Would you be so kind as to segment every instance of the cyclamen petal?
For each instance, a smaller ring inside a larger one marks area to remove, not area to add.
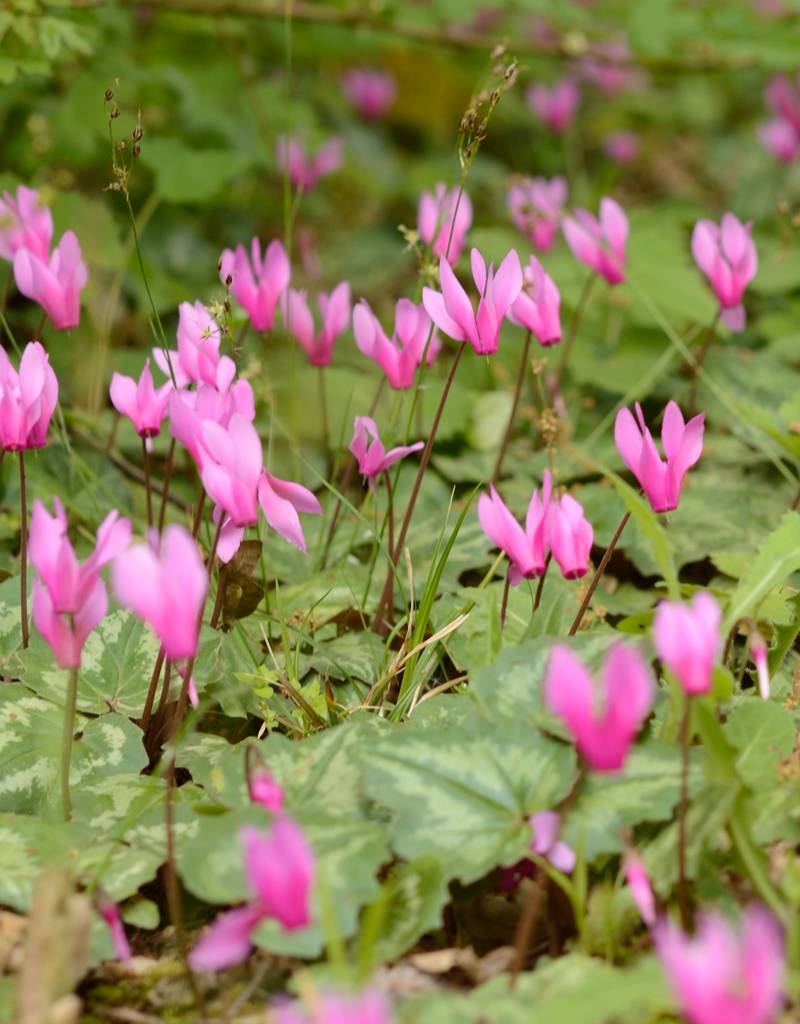
[[[398,447],[386,452],[378,434],[376,423],[370,417],[356,417],[354,421],[354,431],[349,450],[357,460],[360,474],[369,481],[370,486],[374,487],[378,477],[399,460],[425,447],[423,442]]]
[[[708,593],[697,593],[693,599],[691,607],[669,602],[661,602],[657,609],[654,622],[654,643],[659,658],[673,673],[686,693],[690,696],[707,692],[711,689],[715,661],[721,648],[720,626],[721,612],[715,600]]]
[[[745,318],[742,300],[746,288],[757,272],[758,263],[756,249],[750,236],[751,224],[742,224],[732,213],[728,212],[722,216],[720,227],[707,220],[701,220],[695,225],[691,243],[692,254],[698,267],[706,277],[720,304],[720,314],[727,326],[733,331],[742,330],[745,324]]]
[[[28,342],[23,351],[17,373],[4,350],[0,356],[0,446],[6,451],[19,451],[40,448],[46,445],[49,426],[58,398],[58,382],[43,346],[37,341]]]
[[[233,251],[225,249],[220,258],[220,278],[225,285],[230,277],[230,290],[237,303],[247,312],[254,330],[267,331],[273,328],[276,309],[283,293],[289,284],[291,273],[289,261],[282,243],[276,239],[270,243],[262,259],[259,238],[252,238],[250,257],[241,244]]]

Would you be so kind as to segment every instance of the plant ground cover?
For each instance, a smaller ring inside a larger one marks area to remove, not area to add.
[[[461,1022],[767,1024],[795,1019],[800,1003],[800,801],[797,751],[800,608],[799,252],[800,12],[789,0],[471,3],[390,4],[12,0],[0,14],[0,288],[0,572],[0,1018],[32,1024],[61,1021],[457,1024]]]

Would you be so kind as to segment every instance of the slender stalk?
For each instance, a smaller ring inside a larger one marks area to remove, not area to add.
[[[217,628],[223,604],[226,585],[227,565],[222,565],[219,572],[216,596],[215,602],[210,621],[211,628]]]
[[[326,464],[330,472],[331,467],[330,463],[331,459],[330,429],[329,422],[326,385],[324,367],[321,366],[317,368],[318,372],[318,389],[323,438],[323,446]]]
[[[43,312],[36,330],[35,334],[35,338],[40,339],[42,335],[47,319],[47,313]]]
[[[552,553],[548,553],[545,563],[544,569],[539,579],[535,595],[533,606],[533,611],[534,613],[539,610],[545,580],[552,558]]]
[[[67,690],[64,711],[61,766],[61,791],[63,816],[65,821],[69,821],[71,814],[71,803],[69,778],[73,738],[75,726],[78,680],[78,667],[69,668]],[[70,628],[74,630],[74,624],[70,622]]]
[[[684,711],[680,729],[681,763],[680,796],[678,819],[679,840],[678,845],[678,900],[682,927],[687,931],[691,926],[691,913],[686,872],[686,822],[688,807],[688,783],[691,698],[686,694]]]
[[[147,446],[146,438],[142,437],[143,466],[146,497],[147,515],[147,520],[148,528],[152,528],[153,524],[152,494],[150,468],[150,458]]]
[[[441,418],[457,369],[465,348],[465,343],[460,343],[452,361],[449,373],[444,385],[433,421],[420,462],[417,474],[400,529],[394,550],[390,552],[391,563],[387,575],[387,579],[371,627],[376,631],[382,622],[384,613],[387,609],[392,586],[393,572],[397,565],[405,540],[419,493],[422,481],[429,462]]]
[[[199,480],[197,496],[195,502],[195,513],[192,528],[192,538],[197,539],[202,519],[206,495],[202,481]]]
[[[166,664],[164,681],[162,687],[156,714],[156,718],[161,722],[163,713],[167,703],[171,687],[171,679],[173,664],[171,660],[167,660]]]
[[[160,646],[154,665],[144,707],[140,721],[140,725],[144,733],[146,733],[149,725],[158,684],[165,656],[164,646]]]
[[[512,991],[516,985],[518,976],[524,966],[536,922],[540,914],[546,893],[545,889],[538,881],[538,877],[534,876],[532,880],[529,894],[518,922],[514,938],[514,955],[509,976],[509,987]]]
[[[719,317],[719,311],[717,311],[713,319],[706,330],[697,355],[693,357],[691,369],[691,384],[687,402],[687,407],[690,415],[694,415],[696,411],[697,392],[699,383],[699,378],[706,356],[715,336],[716,328]]]
[[[604,572],[622,533],[632,513],[626,510],[593,576],[575,619],[570,628],[568,636],[575,635],[579,627],[599,582]]]
[[[531,339],[531,331],[527,330],[525,337],[520,365],[518,373],[513,401],[506,429],[491,479],[496,483],[500,476],[503,462],[511,435],[521,394],[524,377],[527,366]]]
[[[395,524],[394,519],[394,508],[393,491],[391,479],[391,475],[387,469],[384,473],[387,493],[387,510],[386,514],[388,526],[388,550],[393,553],[394,550]],[[394,601],[394,577],[390,572],[388,581],[390,589],[388,600],[388,606],[392,608]],[[377,501],[376,503],[376,516],[377,514]]]
[[[20,605],[22,644],[23,648],[27,648],[29,641],[29,631],[27,607],[27,552],[28,520],[26,482],[24,459],[24,453],[21,449],[18,453],[19,469],[20,505]]]
[[[567,332],[562,351],[562,357],[557,374],[554,387],[555,394],[559,394],[567,370],[575,338],[583,316],[596,279],[596,274],[592,270],[586,279],[581,292]]]
[[[502,635],[504,628],[506,617],[510,586],[510,575],[511,565],[509,564],[506,575],[500,612],[500,630]]]
[[[174,458],[176,447],[176,441],[174,437],[170,443],[165,466],[164,477],[162,488],[162,501],[159,516],[158,527],[159,533],[163,532],[170,485],[174,462]]]

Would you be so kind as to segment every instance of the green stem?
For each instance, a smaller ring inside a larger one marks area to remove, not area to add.
[[[679,841],[678,846],[678,901],[682,927],[686,932],[690,929],[692,921],[686,871],[686,823],[688,808],[688,784],[691,698],[686,694],[684,712],[680,729],[681,762],[680,793],[678,820]]]
[[[583,316],[596,279],[595,273],[591,271],[584,284],[571,320],[562,351],[562,357],[557,374],[554,389],[556,395],[560,392],[569,362],[574,341]]]
[[[18,454],[19,460],[20,516],[20,605],[22,644],[23,648],[27,648],[29,640],[29,631],[27,607],[27,545],[28,523],[26,482],[24,460],[24,453],[21,449]]]
[[[69,781],[71,756],[75,726],[78,680],[78,667],[69,668],[67,691],[64,712],[61,767],[61,790],[63,815],[65,821],[69,821],[71,813],[70,785]],[[74,630],[74,623],[70,622],[70,629]]]

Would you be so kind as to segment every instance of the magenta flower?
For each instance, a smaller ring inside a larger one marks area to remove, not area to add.
[[[544,573],[547,551],[548,521],[551,497],[551,480],[549,472],[544,472],[541,498],[538,490],[534,489],[529,505],[524,529],[515,519],[492,484],[489,495],[483,494],[479,497],[477,508],[478,517],[483,530],[495,546],[505,552],[510,562],[508,576],[511,585],[516,586],[524,579],[536,578]]]
[[[198,301],[194,303],[182,302],[179,306],[179,322],[177,330],[178,360],[187,382],[225,389],[229,386],[235,373],[235,364],[227,356],[220,356],[221,333],[217,323],[203,304]],[[153,353],[159,353],[165,365],[159,364],[164,372],[170,373],[162,351],[157,348]],[[175,371],[175,359],[170,358]],[[178,386],[183,386],[182,382],[176,378]]]
[[[712,686],[714,666],[721,647],[720,629],[721,613],[718,604],[710,594],[702,592],[695,595],[690,606],[664,601],[658,605],[654,621],[654,645],[659,659],[674,675],[687,695],[692,696],[708,692]]]
[[[322,514],[322,506],[314,494],[303,486],[294,482],[283,480],[264,470],[258,483],[258,496],[262,511],[269,526],[287,541],[306,553],[307,547],[298,512],[316,515]]]
[[[233,415],[237,414],[252,424],[255,417],[255,403],[252,388],[248,381],[238,380],[224,391],[203,384],[194,392],[183,390],[171,393],[169,401],[169,420],[172,434],[189,452],[199,469],[202,463],[202,423],[207,420],[215,422],[226,429]]]
[[[249,795],[252,802],[261,805],[272,814],[279,815],[283,813],[284,797],[283,789],[270,773],[263,769],[254,773],[249,781]]]
[[[234,412],[226,428],[210,420],[201,420],[200,437],[194,441],[198,447],[200,476],[207,494],[224,512],[235,527],[254,525],[258,516],[258,487],[263,467],[262,445],[256,429],[243,417]]]
[[[24,249],[45,263],[49,261],[49,252],[53,234],[53,223],[50,209],[40,204],[38,191],[19,185],[15,197],[7,190],[0,195],[0,258],[12,262],[17,250]]]
[[[40,448],[46,445],[49,426],[58,398],[58,381],[43,347],[37,340],[26,344],[21,357],[19,372],[14,369],[4,349],[0,348],[0,445],[4,451],[19,451]]]
[[[708,913],[701,919],[694,937],[689,938],[668,920],[660,921],[654,932],[656,950],[686,1020],[697,1024],[773,1024],[783,1002],[782,991],[785,969],[783,938],[776,922],[764,908],[755,905],[749,907],[744,914],[741,928],[737,931],[718,913]]]
[[[580,91],[578,86],[571,78],[564,78],[551,87],[541,84],[533,84],[526,90],[526,98],[530,108],[543,123],[555,134],[563,134],[572,123],[580,103]]]
[[[579,502],[570,495],[565,493],[559,500],[551,502],[547,516],[547,533],[548,543],[554,558],[566,579],[579,579],[587,573],[594,535],[592,526],[585,517],[583,509]]]
[[[558,838],[561,825],[561,816],[555,811],[543,811],[532,816],[529,820],[533,836],[531,847],[531,852],[548,860],[553,867],[565,874],[570,874],[575,867],[576,857],[574,850]]]
[[[238,304],[246,311],[254,329],[258,331],[271,330],[274,324],[275,312],[280,298],[290,281],[291,271],[289,261],[282,243],[277,240],[271,241],[262,259],[260,241],[254,237],[251,243],[250,260],[242,244],[234,250],[224,249],[220,259],[220,278],[225,285],[230,277],[230,290]]]
[[[377,120],[383,117],[394,103],[397,92],[396,80],[390,73],[364,68],[353,68],[344,73],[341,78],[341,86],[343,94],[360,115],[369,120]]]
[[[544,682],[544,701],[549,710],[563,721],[572,735],[579,751],[591,769],[600,772],[616,772],[622,769],[630,748],[650,709],[653,698],[653,684],[645,661],[637,651],[615,644],[607,655],[599,695],[591,677],[583,665],[566,646],[553,647]]]
[[[756,668],[760,695],[763,700],[768,700],[770,696],[770,683],[767,644],[759,631],[755,630],[750,634],[750,650]]]
[[[369,481],[370,486],[374,487],[377,479],[383,472],[408,455],[425,447],[422,441],[408,446],[400,446],[386,452],[373,419],[359,416],[354,419],[354,431],[349,450],[357,460],[359,471],[363,477]]]
[[[543,346],[550,346],[558,343],[561,339],[560,306],[560,293],[552,278],[547,274],[535,256],[531,256],[523,271],[523,287],[508,313],[508,320],[530,331]]]
[[[603,142],[603,151],[609,159],[618,164],[625,165],[632,163],[637,159],[640,149],[640,139],[632,132],[616,132],[607,136]]]
[[[638,481],[654,511],[660,513],[672,511],[678,507],[683,480],[689,468],[697,462],[702,454],[704,427],[704,414],[699,414],[686,423],[678,406],[674,401],[670,401],[664,411],[661,434],[666,461],[661,459],[651,435],[645,424],[640,404],[635,404],[636,420],[627,408],[620,409],[615,420],[615,442],[622,459]]]
[[[291,182],[296,189],[302,192],[307,192],[313,189],[321,178],[340,168],[342,164],[342,139],[334,138],[323,145],[313,157],[308,153],[300,140],[293,136],[287,138],[280,136],[277,145],[277,161],[281,171],[287,170]]]
[[[567,198],[567,186],[564,177],[555,177],[550,180],[540,177],[534,178],[523,178],[511,185],[508,194],[508,207],[513,223],[522,234],[526,236],[536,249],[543,252],[549,250],[553,245],[560,221],[562,210]]]
[[[418,306],[406,298],[402,298],[396,303],[394,333],[389,341],[377,318],[366,301],[362,299],[353,309],[353,328],[356,343],[361,353],[379,365],[393,389],[405,389],[413,386],[416,370],[422,361],[427,343],[426,365],[431,365],[440,349],[440,343],[429,317],[423,306]]]
[[[67,230],[49,258],[40,256],[28,248],[18,248],[13,257],[14,275],[17,287],[21,293],[41,306],[57,330],[66,330],[78,326],[80,314],[80,293],[87,283],[88,271],[82,259],[80,247],[74,232]]]
[[[152,544],[134,545],[116,556],[112,566],[112,584],[115,595],[120,604],[149,625],[162,644],[167,658],[174,661],[195,657],[197,650],[201,614],[205,601],[208,584],[207,572],[195,540],[184,527],[170,524],[164,532],[159,547],[155,536]]]
[[[644,923],[649,929],[655,925],[656,919],[655,897],[644,865],[637,855],[631,852],[624,857],[624,871],[625,879],[632,898],[638,909]]]
[[[306,296],[306,292],[289,288],[284,295],[283,315],[286,328],[295,338],[305,351],[311,364],[317,366],[327,366],[331,361],[334,344],[338,336],[345,331],[350,321],[351,309],[350,285],[346,282],[341,282],[330,294],[318,293],[317,302],[321,316],[322,324],[320,332],[315,334],[314,320]]]
[[[245,849],[244,866],[254,897],[246,906],[221,914],[206,930],[190,955],[190,965],[195,970],[211,971],[227,968],[245,960],[252,947],[251,934],[264,919],[275,918],[288,931],[306,927],[310,922],[310,896],[315,874],[313,853],[298,825],[287,817],[279,817],[268,834],[252,828],[245,828],[240,835]]]
[[[800,153],[800,90],[786,75],[777,75],[771,78],[765,91],[765,102],[774,115],[770,121],[760,127],[759,136],[763,146],[778,159],[786,163],[792,163]]]
[[[603,198],[600,203],[599,220],[586,210],[577,209],[562,221],[563,231],[567,242],[575,258],[605,279],[610,286],[625,281],[626,243],[629,230],[627,218],[623,210],[613,199]]]
[[[109,391],[111,402],[120,414],[130,419],[141,438],[152,438],[160,434],[161,424],[166,416],[172,386],[169,382],[155,389],[148,358],[137,383],[133,378],[114,372]]]
[[[794,82],[786,75],[779,74],[772,77],[766,87],[764,97],[767,106],[776,116],[784,119],[800,130],[800,79],[796,78]]]
[[[426,191],[422,192],[419,203],[417,227],[419,236],[423,243],[432,246],[433,257],[445,257],[451,265],[455,265],[460,257],[473,217],[472,204],[466,192],[462,190],[459,200],[459,188],[454,188],[449,191],[441,181],[436,186],[433,194]]]
[[[107,925],[116,956],[119,961],[124,962],[131,958],[131,950],[117,904],[108,900],[100,900],[98,904],[98,909],[104,921]]]
[[[344,996],[330,992],[323,993],[306,1011],[298,1002],[274,1006],[274,1024],[391,1024],[391,1012],[383,995],[379,991],[366,990],[354,996]]]
[[[728,212],[723,215],[720,226],[708,220],[701,220],[695,225],[691,243],[692,253],[697,265],[707,278],[720,304],[720,317],[731,331],[742,331],[747,320],[742,300],[745,289],[756,273],[758,264],[756,249],[750,235],[752,222],[742,225],[733,213]]]
[[[493,263],[489,265],[488,274],[485,261],[476,248],[471,251],[471,265],[474,281],[479,294],[477,315],[468,297],[446,260],[442,258],[439,265],[441,292],[425,287],[423,291],[423,303],[434,324],[455,341],[469,341],[477,354],[492,354],[498,350],[500,328],[503,320],[522,289],[523,277],[519,257],[515,250],[511,250],[501,263],[495,276]]]
[[[130,542],[131,523],[112,510],[98,529],[95,550],[83,564],[79,564],[67,534],[67,516],[57,497],[54,501],[55,515],[51,517],[40,501],[34,501],[29,536],[29,557],[38,575],[33,584],[32,610],[34,623],[51,648],[58,665],[63,668],[76,668],[80,665],[82,649],[88,636],[106,614],[108,603],[106,587],[100,575],[102,567],[121,553]]]
[[[790,121],[779,117],[771,120],[759,126],[758,133],[759,140],[765,149],[777,159],[783,163],[790,164],[794,162],[800,153],[800,136],[797,129]]]

